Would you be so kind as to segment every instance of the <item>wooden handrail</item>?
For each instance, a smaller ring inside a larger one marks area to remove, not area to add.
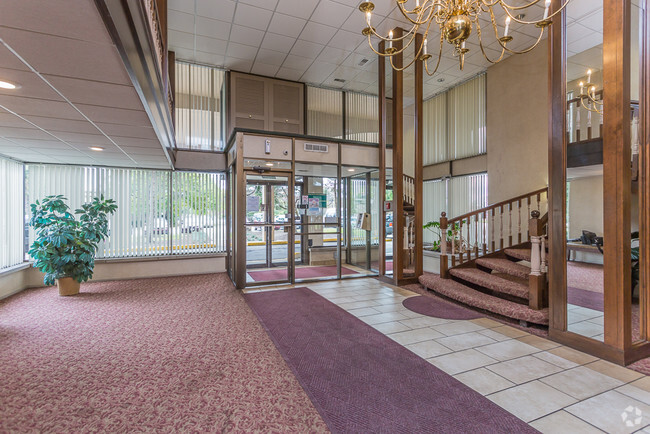
[[[462,215],[448,220],[448,224],[451,224],[485,212],[510,204],[514,202],[547,192],[548,188],[546,187],[541,189],[506,200],[488,206]]]

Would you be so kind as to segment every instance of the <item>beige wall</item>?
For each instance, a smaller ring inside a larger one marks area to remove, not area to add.
[[[544,187],[548,182],[548,54],[546,39],[539,46],[529,53],[521,55],[515,55],[487,69],[487,115],[488,185],[489,203],[497,202]]]
[[[597,176],[574,179],[570,181],[570,188],[568,209],[569,211],[569,238],[577,238],[581,236],[583,230],[588,230],[595,233],[599,236],[603,236],[604,223],[603,210],[603,176]]]
[[[93,281],[119,280],[128,279],[171,276],[182,275],[214,273],[225,272],[225,256],[213,256],[209,257],[194,258],[129,261],[118,260],[112,261],[100,261],[96,263]],[[36,269],[29,267],[12,272],[0,273],[0,299],[4,298],[21,291],[26,288],[43,286],[43,274]]]

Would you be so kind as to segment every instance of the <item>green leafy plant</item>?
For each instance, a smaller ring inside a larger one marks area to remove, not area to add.
[[[106,199],[102,196],[82,205],[80,209],[74,211],[79,217],[78,221],[72,214],[64,196],[58,195],[45,197],[41,202],[37,201],[30,205],[32,217],[29,224],[36,230],[36,238],[30,248],[29,253],[34,260],[34,267],[45,273],[44,284],[53,285],[56,279],[64,277],[71,277],[80,282],[86,281],[92,277],[96,252],[99,242],[104,240],[108,235],[108,216],[114,213],[118,207],[113,199]]]
[[[639,246],[631,247],[631,260],[632,264],[631,275],[631,285],[633,291],[639,281],[639,272],[640,274],[639,265]],[[639,237],[639,231],[631,233],[632,242],[638,241]]]
[[[430,221],[423,226],[423,228],[430,231],[437,236],[438,240],[435,240],[431,249],[433,251],[440,251],[440,246],[442,238],[442,232],[439,221]],[[460,227],[458,223],[454,223],[453,227],[449,227],[447,230],[447,234],[446,241],[453,240],[457,245],[461,239],[459,231]]]

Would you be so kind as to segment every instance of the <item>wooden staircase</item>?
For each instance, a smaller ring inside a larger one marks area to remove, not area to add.
[[[548,296],[546,280],[546,232],[547,214],[540,218],[540,210],[544,208],[542,198],[546,196],[548,190],[542,189],[451,219],[443,213],[440,221],[442,234],[452,233],[442,245],[440,276],[425,274],[418,279],[423,286],[442,295],[477,309],[490,312],[526,324],[548,325]],[[521,223],[524,213],[531,218],[525,218],[523,228]],[[450,253],[452,267],[447,266]]]

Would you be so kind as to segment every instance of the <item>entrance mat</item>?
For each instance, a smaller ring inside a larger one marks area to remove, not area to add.
[[[469,320],[484,317],[484,315],[474,311],[442,300],[420,295],[420,296],[409,297],[402,302],[403,306],[412,311],[427,316],[445,319],[456,320]]]
[[[333,433],[360,432],[413,433],[417,432],[524,433],[537,431],[489,400],[352,315],[307,288],[292,289],[245,294],[247,301]]]
[[[295,279],[304,279],[337,276],[337,266],[314,266],[312,267],[296,267],[295,272]],[[283,280],[288,280],[287,268],[278,268],[278,269],[254,271],[248,271],[248,273],[255,282]],[[341,267],[341,274],[344,275],[359,274],[355,271],[345,267]]]

